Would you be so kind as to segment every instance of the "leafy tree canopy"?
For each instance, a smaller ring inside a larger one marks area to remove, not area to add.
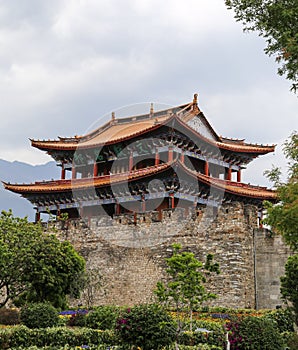
[[[237,21],[241,21],[244,25],[244,31],[257,31],[259,35],[265,38],[267,43],[265,50],[266,54],[275,56],[276,60],[280,65],[278,72],[279,75],[285,75],[287,79],[293,82],[291,90],[296,92],[298,87],[298,0],[224,0],[228,9],[233,9],[235,13],[235,17]]]
[[[284,143],[284,151],[285,155],[288,160],[288,177],[286,182],[281,182],[281,171],[278,167],[264,173],[273,181],[277,190],[278,202],[276,205],[265,201],[265,206],[268,212],[267,217],[264,222],[272,227],[273,230],[283,235],[286,243],[295,251],[298,249],[298,132],[293,132],[289,139]]]
[[[281,277],[281,292],[283,299],[284,299],[290,302],[295,315],[295,322],[298,326],[298,254],[289,257],[285,267],[285,275]]]
[[[274,168],[270,171],[266,171],[265,173],[274,183],[277,190],[278,200],[276,204],[265,202],[265,207],[267,208],[268,216],[264,221],[271,226],[273,230],[279,232],[283,236],[286,243],[292,248],[295,253],[298,249],[298,134],[295,130],[284,145],[284,151],[285,155],[288,160],[288,177],[286,182],[281,182],[281,170],[277,168]],[[291,302],[292,308],[294,312],[297,325],[298,323],[298,253],[289,257],[285,267],[285,276],[281,277],[281,294],[284,299]]]
[[[2,211],[0,218],[0,307],[3,306],[10,300],[21,303],[28,302],[41,302],[48,301],[56,307],[66,307],[66,296],[73,290],[72,285],[75,284],[77,278],[84,273],[85,267],[85,260],[77,253],[69,242],[60,242],[56,236],[44,233],[41,225],[28,222],[27,218],[22,218],[14,217],[11,211],[8,212]]]
[[[216,298],[216,295],[207,291],[205,285],[207,282],[207,276],[212,272],[219,274],[220,272],[218,263],[213,263],[213,256],[210,254],[207,255],[206,260],[204,264],[195,257],[194,253],[185,251],[180,252],[181,248],[182,248],[180,244],[173,244],[173,253],[171,257],[166,259],[167,267],[167,283],[158,282],[155,294],[161,304],[174,307],[177,312],[187,310],[189,314],[192,328],[192,314],[194,307],[201,304],[205,301]]]

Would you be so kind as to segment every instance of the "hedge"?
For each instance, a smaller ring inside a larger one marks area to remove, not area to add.
[[[46,346],[64,347],[66,343],[70,346],[95,345],[100,345],[104,344],[111,345],[117,345],[118,342],[114,333],[111,330],[103,331],[86,328],[77,328],[73,329],[64,327],[60,327],[39,329],[30,329],[25,326],[14,326],[16,327],[3,329],[0,330],[0,348],[5,349],[17,347],[22,347],[26,348],[36,346],[40,348]]]

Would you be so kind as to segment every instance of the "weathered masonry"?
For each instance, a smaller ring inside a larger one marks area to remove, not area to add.
[[[95,295],[94,303],[105,303],[130,304],[149,300],[157,280],[164,277],[164,260],[171,252],[171,243],[181,242],[184,248],[194,251],[201,259],[210,251],[221,265],[222,274],[213,281],[213,290],[221,296],[214,303],[237,307],[273,307],[279,304],[279,279],[288,252],[279,239],[266,237],[260,226],[263,209],[263,200],[275,201],[276,193],[264,187],[250,185],[241,182],[241,174],[246,165],[258,156],[274,151],[274,145],[254,145],[241,140],[222,137],[215,132],[198,106],[197,94],[189,104],[155,112],[152,105],[148,114],[117,119],[113,112],[111,120],[101,127],[86,135],[45,141],[31,140],[32,146],[47,152],[61,168],[61,179],[36,182],[32,184],[4,184],[6,189],[20,194],[32,202],[36,209],[36,221],[41,214],[49,211],[58,218],[67,213],[68,219],[59,235],[64,239],[69,239],[86,258],[89,269],[94,270],[99,267],[105,281],[106,293]]]
[[[130,305],[136,303],[147,302],[151,300],[157,281],[164,278],[165,258],[171,255],[172,243],[181,243],[184,249],[194,252],[201,260],[209,253],[214,254],[215,260],[220,263],[221,274],[213,278],[211,285],[218,298],[211,303],[215,305],[240,308],[274,308],[281,304],[279,288],[279,277],[284,274],[284,266],[287,258],[290,253],[279,236],[273,236],[265,229],[257,227],[256,206],[236,202],[222,205],[215,214],[213,209],[207,208],[191,213],[185,218],[183,210],[163,210],[161,221],[156,221],[156,213],[137,214],[135,225],[133,216],[125,214],[120,215],[115,219],[109,219],[101,217],[93,217],[88,225],[84,221],[70,220],[66,223],[60,223],[58,227],[63,227],[59,232],[60,237],[71,241],[86,259],[88,270],[99,271],[103,277],[103,288],[95,293],[93,301],[95,305],[114,303],[121,305]],[[87,300],[80,300],[84,304]]]

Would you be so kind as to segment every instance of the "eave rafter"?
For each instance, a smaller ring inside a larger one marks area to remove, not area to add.
[[[78,179],[74,181],[68,180],[59,180],[54,182],[45,182],[26,185],[15,185],[4,183],[5,188],[11,191],[19,193],[34,203],[46,202],[50,204],[58,204],[67,201],[73,201],[73,193],[75,193],[75,199],[83,201],[94,200],[98,198],[111,198],[128,190],[125,184],[128,184],[130,194],[139,194],[148,193],[149,178],[161,178],[163,182],[163,191],[171,191],[175,192],[179,191],[200,196],[204,198],[210,194],[210,187],[217,190],[212,192],[217,196],[216,191],[220,191],[224,194],[224,198],[228,197],[232,195],[245,201],[250,200],[256,201],[271,200],[275,201],[276,197],[275,191],[269,190],[264,187],[254,186],[244,184],[210,177],[189,169],[184,164],[177,160],[169,163],[165,163],[139,170],[134,171],[124,176],[120,174],[113,176],[108,176],[86,179]],[[188,180],[184,178],[180,181],[177,171],[190,177]],[[113,190],[110,188],[113,184]]]

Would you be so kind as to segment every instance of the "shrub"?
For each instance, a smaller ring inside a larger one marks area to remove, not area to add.
[[[14,325],[19,324],[19,311],[16,309],[1,308],[0,311],[0,324],[5,325]]]
[[[284,349],[293,350],[297,350],[298,348],[298,334],[293,332],[286,332],[282,333],[283,338],[287,347]]]
[[[212,345],[204,344],[200,344],[195,346],[181,345],[179,343],[179,350],[221,350],[224,348]],[[166,348],[168,350],[174,350],[176,349],[175,345],[173,345]]]
[[[221,347],[225,342],[225,332],[223,326],[214,322],[197,320],[193,324],[193,332],[189,331],[189,326],[189,324],[184,325],[188,330],[185,331],[179,334],[178,343],[182,345],[197,345],[206,343],[211,346],[212,345]],[[204,332],[198,331],[195,329],[201,329],[206,329],[211,332]]]
[[[36,329],[32,329],[22,325],[11,328],[1,329],[0,332],[0,349],[25,348],[34,347],[41,348],[46,346],[54,348],[62,348],[69,349],[69,347],[75,347],[77,348],[83,345],[91,347],[97,347],[105,345],[104,350],[109,346],[113,346],[118,344],[118,340],[113,331],[108,330],[106,331],[101,331],[85,328],[78,328],[74,329],[64,327]]]
[[[294,332],[294,323],[295,321],[294,316],[290,309],[279,309],[269,313],[264,316],[266,318],[271,319],[276,322],[277,325],[280,333],[285,332]]]
[[[155,349],[156,350],[160,349],[165,346],[169,345],[174,341],[176,332],[175,322],[173,320],[164,309],[154,304],[144,304],[135,306],[122,312],[121,316],[117,321],[116,331],[119,337],[122,342],[128,345],[138,346],[145,350]]]
[[[284,349],[283,342],[282,338],[276,325],[273,321],[266,318],[259,318],[250,316],[245,318],[244,318],[240,325],[240,333],[243,339],[245,344],[244,349],[249,349],[276,350],[280,350]]]
[[[85,327],[87,322],[87,311],[85,310],[78,310],[76,313],[72,314],[70,318],[68,319],[66,324],[71,327],[74,326]]]
[[[117,320],[120,314],[120,309],[118,308],[119,307],[106,305],[107,306],[99,306],[97,307],[93,310],[89,312],[86,318],[86,322],[85,325],[90,328],[97,329],[105,330],[108,329],[115,329],[116,324],[116,320]]]
[[[240,334],[240,329],[239,331],[241,320],[242,319],[235,317],[234,316],[230,322],[226,324],[226,330],[229,334],[230,348],[232,350],[237,350],[241,349],[242,340],[242,336]]]
[[[29,328],[40,328],[53,327],[59,325],[59,319],[57,310],[53,306],[48,303],[37,303],[35,304],[31,304],[26,306],[21,309],[20,316],[21,323],[25,325]]]

